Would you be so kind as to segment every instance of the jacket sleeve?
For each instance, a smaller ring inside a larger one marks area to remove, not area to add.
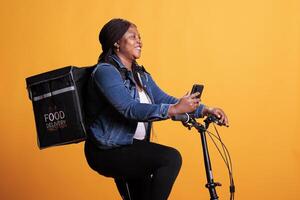
[[[103,94],[115,109],[120,113],[126,118],[138,121],[153,121],[167,119],[169,115],[167,115],[170,104],[168,103],[164,103],[148,104],[140,103],[132,98],[129,93],[123,82],[123,80],[119,72],[115,67],[111,65],[106,63],[102,63],[97,66],[92,74],[96,86]]]
[[[171,96],[166,93],[157,85],[153,79],[150,74],[146,74],[147,78],[150,83],[151,89],[155,103],[164,103],[173,104],[177,103],[179,99],[175,98],[176,97]]]
[[[150,82],[151,88],[151,90],[153,94],[153,96],[155,103],[163,103],[174,104],[178,102],[180,100],[176,98],[172,96],[171,96],[166,93],[161,89],[159,87],[155,82],[151,76],[152,75],[147,74],[147,77]],[[203,117],[202,113],[205,106],[204,104],[200,104],[200,105],[193,113],[195,117],[195,118],[199,118]]]

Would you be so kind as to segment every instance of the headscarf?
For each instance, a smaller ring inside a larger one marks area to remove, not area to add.
[[[106,23],[101,30],[99,34],[99,40],[101,44],[102,48],[102,53],[100,54],[98,62],[101,60],[106,60],[108,56],[112,54],[113,52],[114,44],[119,40],[120,40],[129,28],[132,23],[126,20],[118,18],[115,18]]]

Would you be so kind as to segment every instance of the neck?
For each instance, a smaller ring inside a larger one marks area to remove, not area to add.
[[[117,53],[117,55],[120,59],[122,63],[122,65],[123,63],[125,67],[130,71],[132,71],[132,66],[133,60],[126,57],[124,55],[117,52],[116,55]]]

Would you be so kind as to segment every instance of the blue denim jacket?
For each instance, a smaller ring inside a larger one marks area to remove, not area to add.
[[[140,103],[138,92],[134,80],[132,72],[128,71],[128,76],[123,80],[119,71],[113,65],[106,63],[100,63],[95,68],[91,75],[97,88],[95,91],[100,93],[99,104],[101,112],[90,126],[88,135],[92,140],[96,142],[99,148],[105,149],[117,147],[124,145],[132,144],[136,128],[138,122],[148,122],[147,134],[150,135],[151,123],[153,121],[169,119],[168,113],[169,105],[175,103],[179,100],[167,94],[158,87],[149,73],[141,73],[140,79],[146,92],[150,98],[152,104],[146,104]],[[201,115],[204,105],[200,105],[195,112],[195,117],[201,117]],[[113,55],[112,57],[121,69],[125,67],[117,56]]]

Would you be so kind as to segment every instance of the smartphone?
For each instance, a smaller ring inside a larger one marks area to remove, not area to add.
[[[197,98],[200,98],[201,97],[204,86],[205,85],[195,84],[194,84],[191,91],[191,94],[198,92],[201,93],[195,97]]]

